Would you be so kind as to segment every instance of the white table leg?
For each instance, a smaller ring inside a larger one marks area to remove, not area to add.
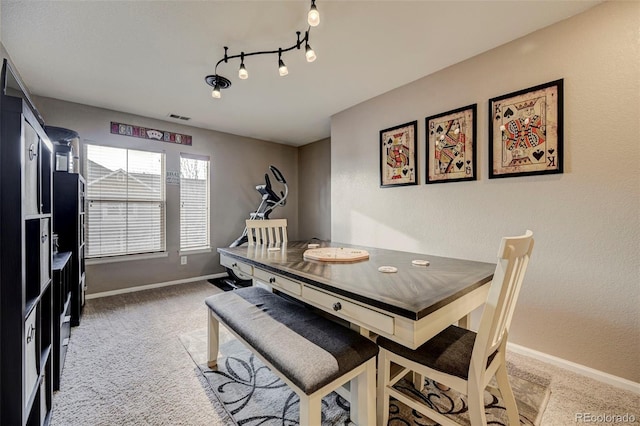
[[[208,367],[212,368],[217,365],[217,360],[219,348],[219,323],[218,321],[209,310],[208,312],[208,320],[207,324],[208,338],[207,361]]]

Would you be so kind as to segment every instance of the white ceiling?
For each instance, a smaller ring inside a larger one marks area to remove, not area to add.
[[[354,105],[590,8],[601,1],[395,1],[316,0],[322,23],[312,30],[310,43],[319,58],[314,63],[306,63],[303,50],[294,50],[283,56],[290,73],[285,78],[277,75],[277,55],[255,56],[245,60],[250,79],[242,81],[237,76],[239,60],[220,65],[218,72],[232,81],[231,88],[222,92],[222,99],[211,99],[211,88],[203,81],[224,53],[223,46],[229,46],[231,54],[288,47],[295,43],[295,30],[305,30],[310,1],[180,1],[2,1],[1,40],[32,94],[115,110],[173,122],[185,123],[168,117],[169,113],[190,117],[189,125],[297,146],[330,137],[330,116]]]

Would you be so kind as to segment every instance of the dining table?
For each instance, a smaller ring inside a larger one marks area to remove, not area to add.
[[[307,304],[339,320],[367,337],[383,336],[414,350],[453,323],[468,328],[470,313],[485,302],[496,265],[472,260],[326,241],[311,240],[307,241],[292,241],[275,245],[258,244],[250,246],[217,248],[221,264],[243,278],[250,278],[254,285],[262,286]]]

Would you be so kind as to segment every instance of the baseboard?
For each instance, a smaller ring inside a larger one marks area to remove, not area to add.
[[[507,343],[507,350],[515,353],[533,358],[582,375],[607,384],[636,393],[640,394],[640,383],[635,382],[579,364],[557,357],[512,343]]]
[[[94,299],[111,296],[141,291],[158,288],[192,282],[223,277],[227,276],[227,272],[214,274],[171,281],[127,288],[97,293],[87,294],[84,299]]]

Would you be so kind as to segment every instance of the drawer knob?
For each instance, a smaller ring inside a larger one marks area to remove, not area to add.
[[[274,283],[276,282],[276,278],[274,277],[270,277],[269,280],[270,283]]]
[[[238,267],[237,263],[233,263],[232,266],[232,268],[237,268]]]
[[[340,302],[337,302],[333,304],[333,309],[334,311],[338,311],[342,309],[342,306]]]

